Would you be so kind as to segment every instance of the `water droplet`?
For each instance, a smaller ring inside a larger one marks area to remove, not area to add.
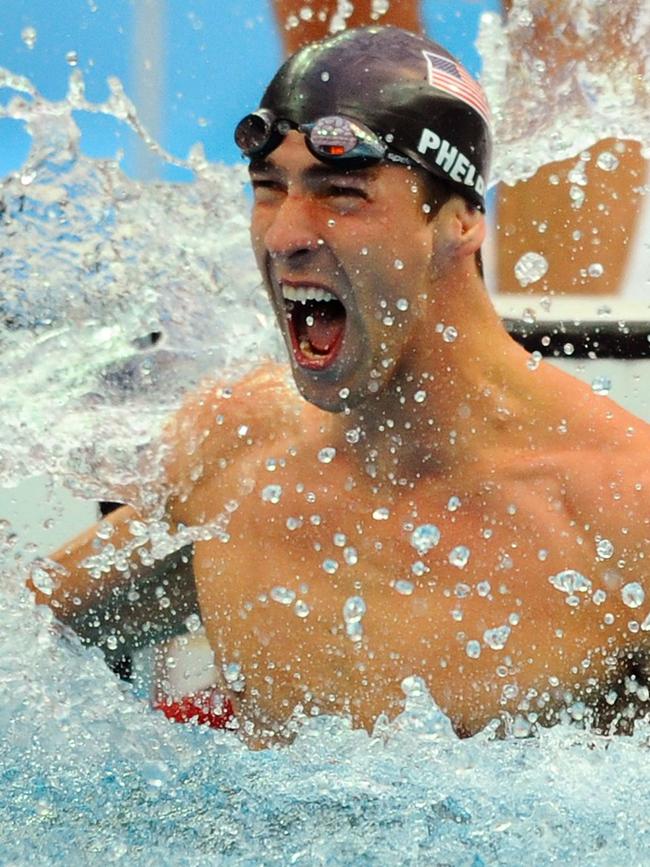
[[[545,257],[538,253],[530,251],[521,256],[515,265],[514,272],[516,278],[522,287],[525,287],[540,280],[548,271],[548,263]]]
[[[310,606],[302,600],[298,600],[295,604],[294,611],[297,616],[301,618],[306,618],[309,614],[311,610]]]
[[[576,593],[586,593],[591,591],[592,587],[592,582],[580,573],[575,570],[570,569],[559,572],[555,575],[549,577],[549,582],[557,589],[568,594],[574,595]]]
[[[396,306],[398,310],[402,311],[406,311],[409,307],[409,303],[407,299],[403,298],[399,298],[396,302]]]
[[[602,264],[597,262],[589,265],[587,269],[588,275],[593,278],[597,278],[602,276],[605,270]]]
[[[441,535],[439,529],[434,524],[424,524],[417,527],[410,536],[410,544],[417,550],[418,554],[422,555],[426,553],[432,548],[438,545]]]
[[[73,67],[77,66],[78,62],[78,53],[73,50],[66,52],[66,61],[69,65]]]
[[[537,349],[531,353],[530,357],[527,362],[527,368],[534,371],[538,369],[543,357],[541,353]]]
[[[333,534],[333,542],[335,546],[339,547],[343,547],[346,545],[347,539],[344,533],[338,532]]]
[[[481,646],[479,641],[475,640],[471,640],[467,642],[465,650],[468,657],[472,659],[476,659],[480,657],[481,651]]]
[[[322,567],[325,572],[329,574],[335,574],[339,567],[339,563],[335,560],[331,558],[327,558],[322,562]]]
[[[569,356],[573,355],[575,349],[573,344],[569,342],[568,342],[563,345],[563,351],[565,355]]]
[[[486,597],[491,591],[491,586],[489,581],[482,581],[477,584],[477,592],[480,597]]]
[[[458,335],[458,330],[453,326],[451,325],[444,328],[442,335],[443,341],[447,343],[453,343],[457,339]]]
[[[511,630],[509,626],[504,625],[490,629],[489,629],[484,632],[483,639],[486,645],[494,650],[499,650],[504,648],[510,635]]]
[[[644,620],[640,625],[641,630],[644,631],[650,631],[650,614],[648,614]]]
[[[347,565],[356,565],[358,561],[358,552],[354,547],[350,546],[344,549],[343,553],[344,559]]]
[[[245,438],[247,435],[249,431],[249,427],[246,425],[241,424],[237,429],[237,436],[241,438]]]
[[[184,624],[188,632],[193,633],[198,632],[201,627],[201,619],[199,615],[194,613],[185,618]]]
[[[26,26],[21,31],[21,38],[24,43],[29,50],[33,49],[36,43],[37,37],[37,32],[35,28],[31,26]]]
[[[594,593],[592,597],[593,602],[597,605],[600,605],[606,600],[607,596],[606,592],[601,589],[597,589]]]
[[[34,585],[40,592],[49,597],[58,586],[58,583],[50,573],[39,565],[33,565],[31,572],[31,578]]]
[[[388,520],[390,514],[390,510],[386,507],[379,507],[373,511],[372,516],[374,520],[381,521]]]
[[[452,495],[449,499],[447,504],[447,508],[449,512],[454,512],[460,508],[462,504],[460,499],[457,495]]]
[[[349,396],[350,392],[350,388],[344,387],[339,390],[338,394],[341,399],[345,399]]]
[[[614,552],[614,547],[611,541],[607,539],[602,539],[597,542],[596,548],[598,556],[602,559],[609,559],[613,556]]]
[[[413,562],[411,568],[411,572],[416,576],[421,576],[429,572],[429,568],[420,560]]]
[[[363,632],[361,621],[367,610],[365,602],[360,596],[352,596],[347,599],[343,607],[343,616],[346,626],[346,631],[348,635],[353,642],[358,642],[362,640]]]
[[[242,692],[245,688],[245,678],[242,672],[240,664],[233,662],[231,663],[225,663],[222,668],[224,678],[229,688],[235,692]]]
[[[359,428],[353,428],[346,431],[345,436],[347,442],[351,444],[355,444],[359,442],[360,436],[360,432]]]
[[[321,80],[325,82],[329,81],[330,77],[330,76],[329,72],[325,71],[324,70],[321,74]]]
[[[610,378],[606,376],[598,376],[593,379],[591,384],[592,390],[595,394],[602,396],[607,396],[611,390],[612,382]]]
[[[458,568],[463,569],[467,564],[470,558],[470,549],[463,545],[459,545],[452,549],[452,550],[449,554],[448,559],[450,564]]]
[[[116,635],[112,634],[106,637],[106,645],[108,649],[112,650],[116,650],[118,646],[118,639]]]
[[[277,586],[272,588],[269,595],[272,600],[280,604],[288,606],[296,599],[296,593],[292,590],[282,586]]]
[[[455,587],[454,591],[454,595],[458,598],[465,598],[470,595],[471,590],[470,586],[464,583],[458,583]]]
[[[336,455],[336,449],[333,447],[325,447],[319,451],[317,457],[318,461],[324,464],[328,464],[332,462]]]
[[[595,164],[602,170],[607,172],[614,171],[619,165],[619,160],[614,154],[609,151],[603,151],[598,157]]]
[[[286,527],[291,531],[298,529],[303,526],[303,518],[289,516],[286,521]]]
[[[534,324],[537,318],[535,310],[531,308],[524,308],[522,315],[522,320],[527,324]]]
[[[407,596],[412,594],[414,590],[414,584],[410,581],[403,579],[398,579],[392,582],[392,586],[399,594]]]
[[[399,259],[395,259],[394,264],[395,269],[400,271],[404,269],[404,263]]]
[[[636,608],[643,604],[645,597],[644,590],[638,582],[631,582],[623,586],[621,593],[622,601],[627,607]]]
[[[266,502],[276,504],[280,501],[282,494],[282,486],[273,484],[265,486],[261,493],[261,499]]]
[[[427,395],[426,391],[422,390],[417,390],[414,395],[414,401],[418,403],[423,403],[426,399]]]
[[[585,197],[585,192],[581,187],[576,185],[571,185],[569,192],[569,196],[571,200],[571,204],[572,208],[576,209],[580,209],[584,203]]]

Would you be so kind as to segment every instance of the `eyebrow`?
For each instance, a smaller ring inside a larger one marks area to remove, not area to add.
[[[373,181],[379,173],[380,165],[369,166],[365,168],[347,169],[342,166],[338,169],[336,166],[315,162],[304,170],[303,174],[308,182],[333,181],[342,179],[363,182]],[[286,176],[286,171],[276,164],[273,158],[262,158],[252,159],[249,165],[249,174]]]

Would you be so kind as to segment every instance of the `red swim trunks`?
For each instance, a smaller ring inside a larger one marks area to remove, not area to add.
[[[178,700],[167,698],[155,704],[154,708],[161,711],[170,719],[176,722],[186,723],[190,722],[201,725],[208,725],[213,728],[218,729],[226,728],[228,723],[234,718],[233,708],[229,700],[216,688],[210,688],[192,693]]]

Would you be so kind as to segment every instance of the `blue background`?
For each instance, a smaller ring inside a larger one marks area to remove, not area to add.
[[[57,0],[0,0],[0,65],[31,80],[48,100],[60,100],[65,96],[70,68],[65,56],[72,50],[78,53],[78,67],[84,72],[89,100],[98,102],[107,99],[106,77],[117,76],[137,106],[137,76],[144,60],[138,51],[136,19],[155,4],[164,22],[162,60],[156,79],[164,109],[160,125],[152,130],[163,147],[184,159],[193,143],[202,141],[209,159],[233,162],[239,158],[232,141],[232,129],[241,116],[256,106],[262,91],[281,60],[281,46],[269,0]],[[423,11],[427,32],[457,55],[475,73],[481,68],[474,46],[480,12],[498,9],[496,0],[479,0],[424,2]],[[114,156],[118,149],[125,151],[124,168],[132,174],[138,174],[136,137],[113,119],[78,113],[77,118],[83,133],[83,150],[93,156]],[[20,166],[28,152],[29,140],[20,123],[0,119],[0,177]],[[34,27],[37,33],[35,46],[30,50],[20,36],[25,27]],[[182,178],[184,173],[158,164],[153,171],[167,178]],[[0,87],[0,104],[12,95]]]

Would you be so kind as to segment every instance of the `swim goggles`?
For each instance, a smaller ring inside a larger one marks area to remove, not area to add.
[[[242,118],[235,130],[235,142],[245,156],[251,158],[263,158],[276,149],[291,129],[304,133],[307,147],[314,157],[327,164],[343,166],[351,169],[373,165],[387,159],[404,165],[418,166],[413,160],[390,149],[381,137],[363,124],[344,116],[334,115],[321,118],[312,123],[298,124],[286,119],[277,119],[269,109],[261,109]]]

